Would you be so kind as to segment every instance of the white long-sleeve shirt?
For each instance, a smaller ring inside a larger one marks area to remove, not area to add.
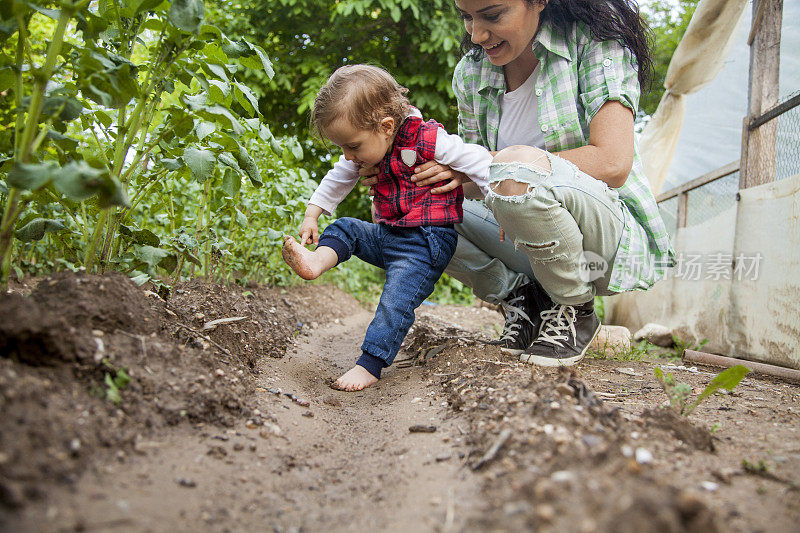
[[[478,186],[485,196],[488,189],[489,165],[492,160],[492,156],[486,148],[476,144],[466,143],[456,134],[448,134],[444,129],[438,128],[434,157],[435,162],[448,166],[452,169],[464,173]],[[326,174],[308,202],[322,208],[325,213],[330,215],[355,186],[360,178],[358,173],[359,167],[354,163],[347,160],[342,156]]]

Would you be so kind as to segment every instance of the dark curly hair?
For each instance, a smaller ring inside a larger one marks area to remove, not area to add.
[[[583,22],[588,26],[594,39],[600,41],[615,40],[634,54],[638,64],[638,79],[642,89],[648,86],[653,77],[653,64],[651,56],[652,34],[649,27],[640,14],[637,4],[631,0],[549,0],[540,15],[540,23],[548,22],[565,33],[575,22]],[[477,59],[482,51],[480,45],[472,43],[470,34],[466,33],[461,44],[462,53],[468,53]],[[523,0],[530,5],[544,3],[544,0]]]

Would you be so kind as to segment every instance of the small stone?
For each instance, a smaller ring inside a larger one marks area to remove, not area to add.
[[[666,347],[670,347],[674,344],[673,331],[668,327],[654,323],[648,323],[636,332],[633,336],[634,341],[638,341],[645,340],[658,346]]]
[[[409,427],[409,432],[414,433],[432,433],[436,431],[436,426],[432,425],[426,425],[416,424],[418,425],[413,425]]]
[[[566,470],[557,471],[550,475],[550,479],[555,482],[560,483],[569,482],[573,481],[576,477],[574,473]]]
[[[197,320],[203,320],[205,317],[204,313],[198,312],[194,314],[194,318]]]
[[[79,439],[75,438],[70,441],[70,449],[73,454],[77,454],[80,450],[81,446],[81,442]]]
[[[218,445],[210,447],[208,451],[207,450],[207,455],[218,459],[222,459],[228,455],[227,450],[223,447]]]
[[[175,481],[178,485],[184,487],[189,488],[193,488],[197,487],[197,483],[194,480],[186,478],[177,478]]]
[[[565,383],[561,383],[556,387],[556,391],[563,396],[570,397],[574,396],[574,389]]]
[[[258,434],[263,438],[269,438],[273,436],[279,437],[282,436],[282,429],[276,424],[270,423],[265,424],[265,429],[261,430]]]
[[[447,453],[445,454],[443,454],[439,455],[435,458],[436,462],[441,462],[449,460],[452,456],[451,454]]]
[[[631,334],[629,329],[622,326],[609,326],[603,325],[598,333],[587,349],[606,354],[606,356],[625,353],[631,349]]]
[[[635,449],[635,459],[637,463],[642,464],[649,464],[653,462],[653,455],[649,450],[640,447]]]
[[[310,418],[314,417],[314,413],[311,411],[306,411],[302,413],[302,416]]]
[[[93,336],[98,337],[102,337],[104,336],[104,332],[102,330],[94,329],[92,331]]]
[[[225,376],[225,372],[221,369],[219,369],[219,368],[215,370],[215,374],[217,377],[221,377]]]
[[[541,520],[547,522],[551,522],[555,517],[555,510],[552,505],[548,504],[541,504],[536,507],[535,512],[537,517]]]
[[[716,491],[719,487],[720,486],[716,483],[711,481],[705,481],[701,482],[701,487],[705,490],[711,492]]]
[[[244,448],[244,444],[240,442],[236,442],[235,444],[234,442],[233,449],[235,451],[242,451]]]
[[[628,458],[632,458],[634,454],[634,450],[631,446],[627,445],[623,445],[621,448],[621,452],[624,457]]]

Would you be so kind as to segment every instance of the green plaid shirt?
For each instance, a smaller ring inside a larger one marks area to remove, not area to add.
[[[618,100],[636,114],[640,92],[635,59],[632,53],[615,41],[593,41],[585,24],[575,24],[566,36],[544,23],[536,36],[533,50],[541,65],[534,89],[538,98],[539,125],[544,136],[546,150],[556,152],[580,147],[588,144],[590,120],[606,101]],[[612,291],[645,290],[665,276],[667,269],[674,265],[674,255],[666,229],[644,173],[637,144],[635,146],[634,163],[630,174],[624,185],[617,190],[625,206],[625,226],[614,263],[608,289]],[[453,89],[457,99],[459,111],[458,133],[467,142],[480,144],[493,151],[497,149],[498,129],[501,115],[500,97],[505,91],[503,68],[492,64],[484,54],[476,61],[471,54],[461,59],[454,72]]]

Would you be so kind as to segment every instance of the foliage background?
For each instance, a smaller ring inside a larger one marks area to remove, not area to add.
[[[286,284],[294,281],[278,255],[281,235],[295,232],[309,194],[339,154],[331,152],[308,132],[308,110],[318,89],[334,68],[347,63],[364,62],[384,66],[409,90],[413,104],[454,131],[456,114],[450,87],[451,73],[458,59],[463,26],[450,0],[247,0],[103,1],[84,4],[66,27],[64,50],[56,55],[53,78],[37,86],[57,22],[56,10],[81,3],[9,0],[0,11],[0,37],[0,199],[6,211],[10,202],[9,173],[27,163],[49,172],[46,184],[21,190],[22,209],[13,224],[12,269],[20,276],[66,268],[116,268],[142,281],[152,279],[166,288],[182,277],[200,275],[219,280]],[[669,60],[693,13],[697,0],[654,0],[643,5],[643,12],[653,27],[656,79],[640,100],[644,113],[652,113],[659,100]],[[380,271],[353,260],[327,276],[363,298],[375,296],[382,281]],[[80,111],[73,117],[51,115],[31,118],[30,97],[39,89],[52,105],[58,97]],[[20,160],[20,125],[27,119],[44,138],[28,160]],[[340,207],[336,214],[369,218],[369,198],[361,186]],[[435,301],[469,301],[470,292],[447,276],[436,286]],[[82,164],[81,195],[63,187],[63,167]],[[23,10],[27,30],[24,60],[17,58],[19,38],[13,10]],[[147,112],[138,132],[124,131],[132,116]],[[87,187],[93,176],[107,187]],[[176,10],[198,20],[175,17]]]

